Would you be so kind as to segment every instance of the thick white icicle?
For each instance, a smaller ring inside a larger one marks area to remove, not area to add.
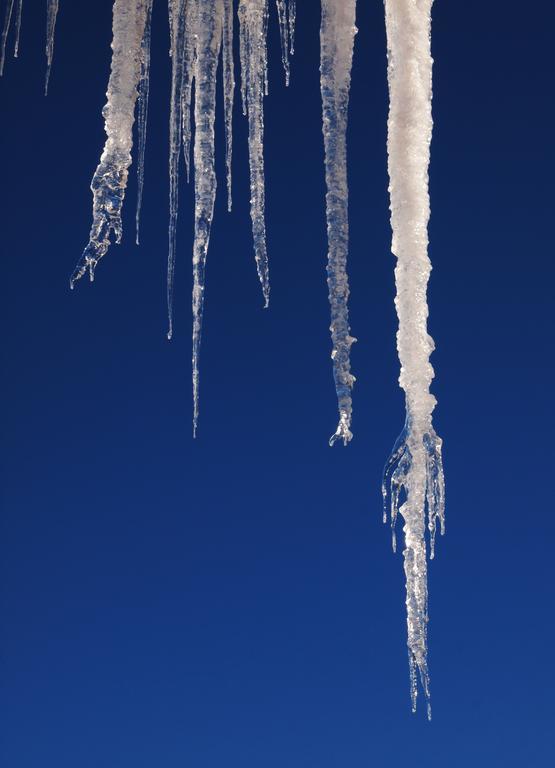
[[[351,390],[355,380],[350,369],[350,348],[355,340],[350,334],[348,311],[349,287],[347,269],[348,243],[348,198],[346,133],[354,39],[356,32],[355,22],[356,0],[322,0],[322,10],[320,40],[321,48],[321,85],[327,193],[326,198],[328,238],[328,283],[331,314],[332,356],[335,382],[339,411],[339,423],[336,431],[330,439],[330,445],[341,438],[346,446],[352,437],[350,428],[352,412]]]
[[[193,435],[196,436],[199,411],[199,355],[204,304],[205,270],[217,186],[215,168],[214,131],[216,100],[216,78],[219,55],[222,39],[222,28],[224,16],[224,0],[199,0],[198,7],[197,48],[194,73],[195,81],[195,123],[194,158],[195,213],[193,256],[193,283],[192,306],[193,310],[192,357],[193,383]]]
[[[9,0],[6,9],[4,23],[0,40],[0,77],[3,73],[8,33],[10,28],[12,14],[13,12],[14,0]]]
[[[431,557],[437,521],[444,531],[444,482],[441,453],[442,441],[436,436],[432,424],[432,414],[436,401],[429,390],[434,372],[429,360],[435,344],[427,331],[428,308],[426,295],[431,266],[427,251],[429,210],[428,172],[432,126],[431,102],[432,94],[432,62],[430,44],[432,0],[385,0],[390,106],[388,125],[388,161],[393,254],[398,258],[395,272],[397,291],[395,302],[399,321],[397,345],[401,365],[400,384],[405,393],[407,414],[405,428],[398,440],[384,472],[384,505],[391,493],[391,522],[394,527],[398,511],[404,519],[406,592],[408,644],[413,712],[416,706],[418,673],[427,700],[429,717],[431,717],[429,680],[427,661],[427,569],[425,532],[427,507]],[[399,507],[401,494],[405,500]]]
[[[150,78],[150,56],[152,8],[153,0],[146,0],[146,18],[145,29],[141,46],[141,72],[138,92],[138,148],[137,171],[137,195],[136,218],[136,244],[139,245],[140,225],[140,219],[144,182],[144,171],[146,140]]]
[[[59,8],[59,0],[48,0],[47,11],[47,22],[46,45],[46,50],[47,66],[45,82],[45,95],[48,91],[48,87],[53,58],[54,48],[54,41],[57,15]]]
[[[117,243],[121,242],[122,232],[121,214],[131,160],[135,111],[141,72],[141,49],[147,17],[147,0],[115,0],[113,11],[113,32],[111,72],[107,92],[107,102],[103,110],[107,138],[101,158],[91,183],[93,194],[93,221],[87,246],[71,278],[71,286],[88,271],[92,282],[97,263],[106,253],[110,244],[110,234],[114,234]]]
[[[266,308],[269,302],[269,274],[266,244],[265,215],[265,189],[263,148],[264,134],[264,123],[263,100],[265,94],[267,81],[267,53],[266,42],[268,15],[268,0],[239,0],[241,79],[244,114],[248,115],[251,204],[251,216],[256,265],[263,292]]]
[[[224,0],[223,35],[223,47],[222,51],[223,67],[223,81],[225,124],[226,156],[228,202],[228,211],[232,210],[232,126],[235,84],[233,50],[233,0]]]

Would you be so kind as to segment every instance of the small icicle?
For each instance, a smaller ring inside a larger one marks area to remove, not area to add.
[[[228,211],[232,211],[232,126],[235,84],[233,52],[233,0],[224,0],[223,39],[222,57],[223,61],[223,81],[225,124],[226,158],[228,205]]]
[[[107,101],[103,111],[107,138],[101,158],[91,183],[93,195],[93,220],[88,243],[70,281],[71,286],[87,272],[93,281],[97,263],[106,253],[110,245],[110,235],[114,235],[116,243],[120,243],[122,235],[122,224],[121,215],[130,165],[136,102],[138,95],[137,89],[141,78],[141,45],[144,36],[147,16],[147,0],[115,0],[113,11],[113,31],[111,71],[107,92]]]
[[[17,58],[19,53],[19,47],[21,27],[22,15],[23,0],[17,0],[16,21],[16,27],[14,49],[14,58]]]
[[[144,171],[148,110],[150,79],[150,56],[152,8],[153,0],[146,0],[146,18],[145,29],[141,45],[141,72],[138,92],[138,147],[137,170],[137,194],[136,217],[136,244],[139,245],[140,233],[140,220],[144,183]]]
[[[47,11],[46,51],[47,65],[45,83],[45,95],[47,95],[52,64],[54,51],[54,44],[56,21],[59,8],[59,0],[48,0]]]
[[[14,0],[8,0],[5,15],[4,24],[0,41],[0,77],[3,73],[7,40],[9,32],[14,3]]]
[[[284,70],[286,87],[288,86],[290,81],[289,48],[289,30],[286,0],[276,0],[280,32],[282,62]]]
[[[251,217],[256,264],[266,307],[269,303],[269,274],[266,244],[265,213],[265,189],[263,143],[264,139],[264,123],[263,100],[267,83],[267,53],[266,42],[268,15],[268,0],[239,0],[241,79],[241,88],[243,100],[243,110],[248,115],[249,131],[250,186],[251,194]]]
[[[222,41],[222,28],[224,16],[224,0],[200,0],[196,61],[194,73],[195,79],[195,124],[194,157],[195,213],[193,256],[193,291],[192,298],[193,320],[192,345],[193,397],[193,436],[196,436],[199,413],[199,355],[203,316],[206,262],[217,186],[215,168],[214,128],[216,105],[216,88],[218,60]]]
[[[350,334],[348,310],[349,287],[347,265],[349,232],[348,227],[348,200],[346,136],[353,49],[356,31],[355,22],[356,0],[322,0],[321,30],[320,34],[321,54],[321,85],[327,193],[326,202],[328,241],[328,263],[327,268],[331,324],[333,370],[339,410],[339,421],[337,429],[330,439],[330,445],[341,439],[346,446],[352,437],[351,428],[352,408],[351,390],[355,379],[350,370],[350,347],[356,340]]]
[[[437,521],[444,532],[445,494],[442,460],[442,443],[433,430],[432,415],[436,402],[429,389],[435,373],[429,360],[435,344],[427,331],[428,309],[426,295],[431,266],[427,251],[429,210],[428,172],[432,126],[432,62],[430,44],[432,0],[385,0],[390,106],[388,125],[388,161],[393,253],[398,257],[395,272],[397,294],[395,302],[399,321],[397,345],[401,367],[400,384],[406,395],[406,425],[385,468],[382,492],[385,504],[390,493],[392,529],[399,512],[403,520],[409,662],[413,712],[416,707],[419,677],[431,719],[429,674],[427,656],[428,593],[427,582],[426,526],[430,536],[430,556],[433,556]]]
[[[296,0],[289,0],[288,11],[289,36],[290,46],[290,55],[293,56],[295,51],[295,38],[296,16]]]

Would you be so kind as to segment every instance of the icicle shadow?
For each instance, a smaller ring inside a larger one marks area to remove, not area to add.
[[[426,543],[425,537],[426,519],[430,542],[430,560],[434,557],[435,533],[439,521],[441,534],[445,533],[445,490],[441,450],[442,442],[431,426],[425,431],[415,429],[408,417],[405,427],[396,442],[384,469],[382,487],[384,524],[388,520],[388,506],[392,533],[392,548],[396,551],[396,523],[399,512],[404,520],[403,530],[405,539],[404,564],[406,579],[406,595],[409,663],[412,712],[416,712],[419,676],[427,707],[428,719],[431,719],[430,683],[427,659],[427,633],[428,611]]]

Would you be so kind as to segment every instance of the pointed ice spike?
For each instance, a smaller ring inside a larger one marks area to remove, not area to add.
[[[264,136],[264,119],[263,102],[267,81],[267,54],[266,43],[268,12],[268,0],[239,0],[241,79],[242,85],[243,107],[248,117],[249,131],[250,186],[251,194],[251,216],[256,264],[266,307],[269,303],[269,273],[266,243],[265,214],[265,189],[263,148]]]
[[[141,72],[139,85],[138,106],[138,148],[137,171],[137,195],[136,218],[136,244],[139,245],[140,233],[140,220],[144,183],[144,172],[147,124],[150,80],[150,55],[152,8],[153,0],[146,0],[146,19],[145,28],[141,45]]]
[[[289,85],[290,77],[289,52],[289,28],[287,14],[287,9],[286,0],[276,0],[280,32],[281,46],[282,60],[285,76],[286,87]]]
[[[194,74],[195,78],[195,125],[194,158],[195,214],[193,256],[193,293],[192,298],[193,320],[192,345],[193,397],[193,436],[196,436],[199,412],[199,355],[203,316],[206,261],[213,215],[216,190],[214,139],[214,130],[216,99],[216,80],[218,61],[222,38],[222,27],[224,16],[224,0],[199,0],[199,14],[197,50]]]
[[[19,53],[19,47],[21,27],[22,15],[23,0],[17,0],[16,21],[16,27],[14,49],[14,57],[17,58]]]
[[[296,0],[289,0],[288,13],[289,34],[290,48],[290,55],[293,56],[295,51],[295,38],[296,16]]]
[[[397,296],[395,301],[399,324],[397,345],[401,367],[400,384],[405,393],[407,417],[405,429],[386,468],[384,483],[390,484],[392,525],[398,513],[404,518],[404,551],[409,661],[413,710],[416,706],[418,675],[428,706],[428,717],[431,717],[427,646],[428,600],[426,547],[426,527],[430,537],[430,550],[432,555],[437,521],[444,525],[444,483],[440,440],[433,430],[432,415],[436,402],[430,390],[434,372],[429,360],[435,344],[427,332],[428,309],[426,296],[431,264],[429,259],[427,230],[429,217],[428,171],[432,125],[431,105],[432,63],[430,44],[432,0],[385,0],[390,106],[388,125],[388,161],[393,254],[398,258],[395,272]],[[400,503],[401,491],[405,501]]]
[[[48,89],[54,51],[54,44],[56,21],[59,8],[59,0],[48,0],[47,13],[46,53],[47,65],[45,81],[45,96],[48,92]]]
[[[336,431],[330,439],[330,445],[340,439],[346,446],[352,437],[351,428],[352,408],[351,390],[355,380],[350,367],[350,348],[355,340],[350,334],[348,310],[349,285],[347,270],[348,244],[348,198],[346,137],[353,48],[356,31],[355,22],[356,0],[322,0],[321,29],[320,33],[321,59],[320,67],[326,178],[327,189],[326,202],[328,241],[328,263],[327,268],[329,296],[331,312],[331,325],[333,370],[339,410],[339,423]]]
[[[3,73],[8,33],[10,28],[12,13],[13,12],[14,0],[9,0],[6,9],[4,23],[0,40],[0,77]]]
[[[107,138],[101,158],[91,183],[93,195],[93,220],[88,243],[70,281],[71,288],[87,271],[92,282],[97,262],[107,253],[112,233],[117,243],[121,242],[122,232],[121,214],[130,165],[136,104],[141,73],[141,46],[144,36],[147,17],[147,0],[115,0],[113,11],[113,31],[111,71],[107,92],[107,101],[103,111]]]

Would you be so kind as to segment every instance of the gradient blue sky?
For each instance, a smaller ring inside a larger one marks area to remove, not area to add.
[[[2,329],[0,595],[0,758],[5,768],[345,768],[418,766],[542,768],[551,764],[553,735],[553,362],[553,165],[552,3],[445,1],[434,4],[434,119],[431,241],[430,330],[436,341],[436,429],[443,438],[447,488],[447,534],[430,569],[430,656],[434,720],[427,724],[424,706],[411,716],[408,690],[402,557],[391,553],[389,531],[381,524],[380,483],[381,468],[403,423],[403,397],[398,385],[385,149],[387,102],[383,6],[379,0],[359,2],[350,127],[352,329],[360,342],[353,348],[355,437],[349,448],[326,446],[337,421],[329,354],[323,169],[318,72],[319,3],[298,2],[298,41],[289,90],[284,89],[274,7],[270,29],[270,96],[266,101],[267,222],[272,284],[271,309],[264,312],[251,249],[245,123],[236,100],[234,153],[235,211],[226,214],[220,104],[218,136],[220,187],[207,273],[199,438],[191,440],[190,351],[191,191],[182,186],[174,341],[166,342],[165,287],[169,65],[165,2],[155,0],[151,105],[141,248],[133,245],[135,178],[125,204],[125,240],[101,262],[94,287],[83,281],[70,293],[67,280],[84,246],[90,225],[90,180],[104,139],[101,114],[109,66],[111,2],[75,3],[61,1],[50,96],[43,99],[44,2],[25,3],[20,60],[9,60],[0,86]]]

